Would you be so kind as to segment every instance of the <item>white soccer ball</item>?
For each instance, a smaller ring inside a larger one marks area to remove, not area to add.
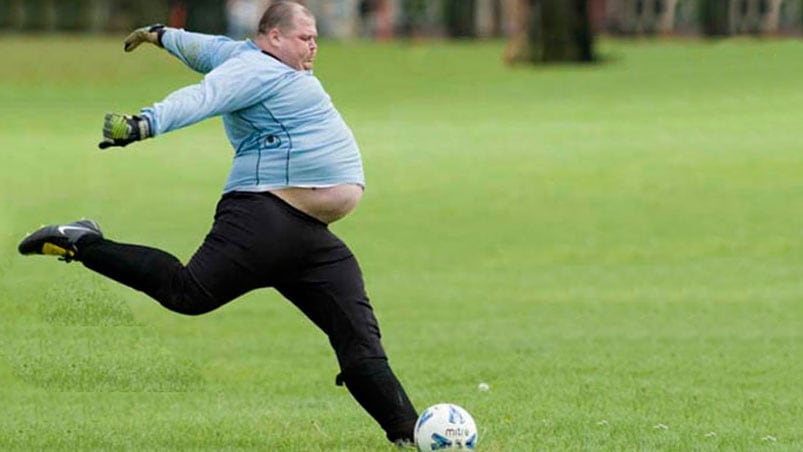
[[[414,434],[416,445],[419,451],[462,450],[474,450],[478,438],[476,426],[473,418],[466,410],[454,404],[442,403],[430,407],[423,412],[417,421]]]

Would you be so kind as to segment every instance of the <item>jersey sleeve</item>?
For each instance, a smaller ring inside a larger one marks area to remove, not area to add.
[[[141,114],[149,119],[153,135],[158,135],[196,123],[210,117],[239,110],[255,104],[267,98],[276,82],[276,76],[254,64],[250,64],[245,58],[237,57],[228,60],[207,74],[200,83],[182,88],[170,94],[162,101],[141,110]]]
[[[166,50],[190,68],[204,74],[209,72],[230,58],[232,53],[243,43],[224,36],[209,35],[184,31],[183,29],[167,28],[161,38],[161,43]]]

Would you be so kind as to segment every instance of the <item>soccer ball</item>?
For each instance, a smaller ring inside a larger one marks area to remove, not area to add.
[[[416,424],[414,435],[417,448],[421,451],[456,450],[474,450],[478,437],[475,423],[471,415],[464,409],[454,404],[442,403],[430,407],[421,414]]]

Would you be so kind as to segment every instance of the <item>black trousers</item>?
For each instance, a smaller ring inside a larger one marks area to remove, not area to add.
[[[381,344],[379,327],[366,293],[360,268],[352,252],[320,221],[294,208],[270,193],[233,192],[224,195],[218,203],[212,229],[186,266],[173,256],[158,249],[94,238],[79,241],[77,257],[86,267],[149,295],[170,311],[190,315],[207,313],[252,290],[272,286],[294,304],[327,335],[336,355],[341,371],[337,380],[344,383],[363,407],[386,429],[390,440],[411,438],[413,425],[417,416],[403,389],[387,364],[387,357]]]
[[[270,193],[233,192],[224,195],[217,206],[213,227],[186,267],[175,257],[159,250],[135,245],[118,244],[107,240],[79,248],[79,259],[89,268],[148,294],[169,310],[188,315],[197,315],[207,313],[252,290],[272,286],[293,303],[328,336],[337,356],[341,368],[347,369],[360,360],[386,357],[380,342],[380,331],[364,288],[361,271],[355,258],[346,245],[330,231],[324,223],[294,208]]]

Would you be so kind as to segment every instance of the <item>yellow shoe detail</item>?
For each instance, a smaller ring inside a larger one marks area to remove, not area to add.
[[[47,255],[55,255],[65,257],[74,257],[74,252],[55,245],[50,243],[44,243],[42,247],[42,254]]]

